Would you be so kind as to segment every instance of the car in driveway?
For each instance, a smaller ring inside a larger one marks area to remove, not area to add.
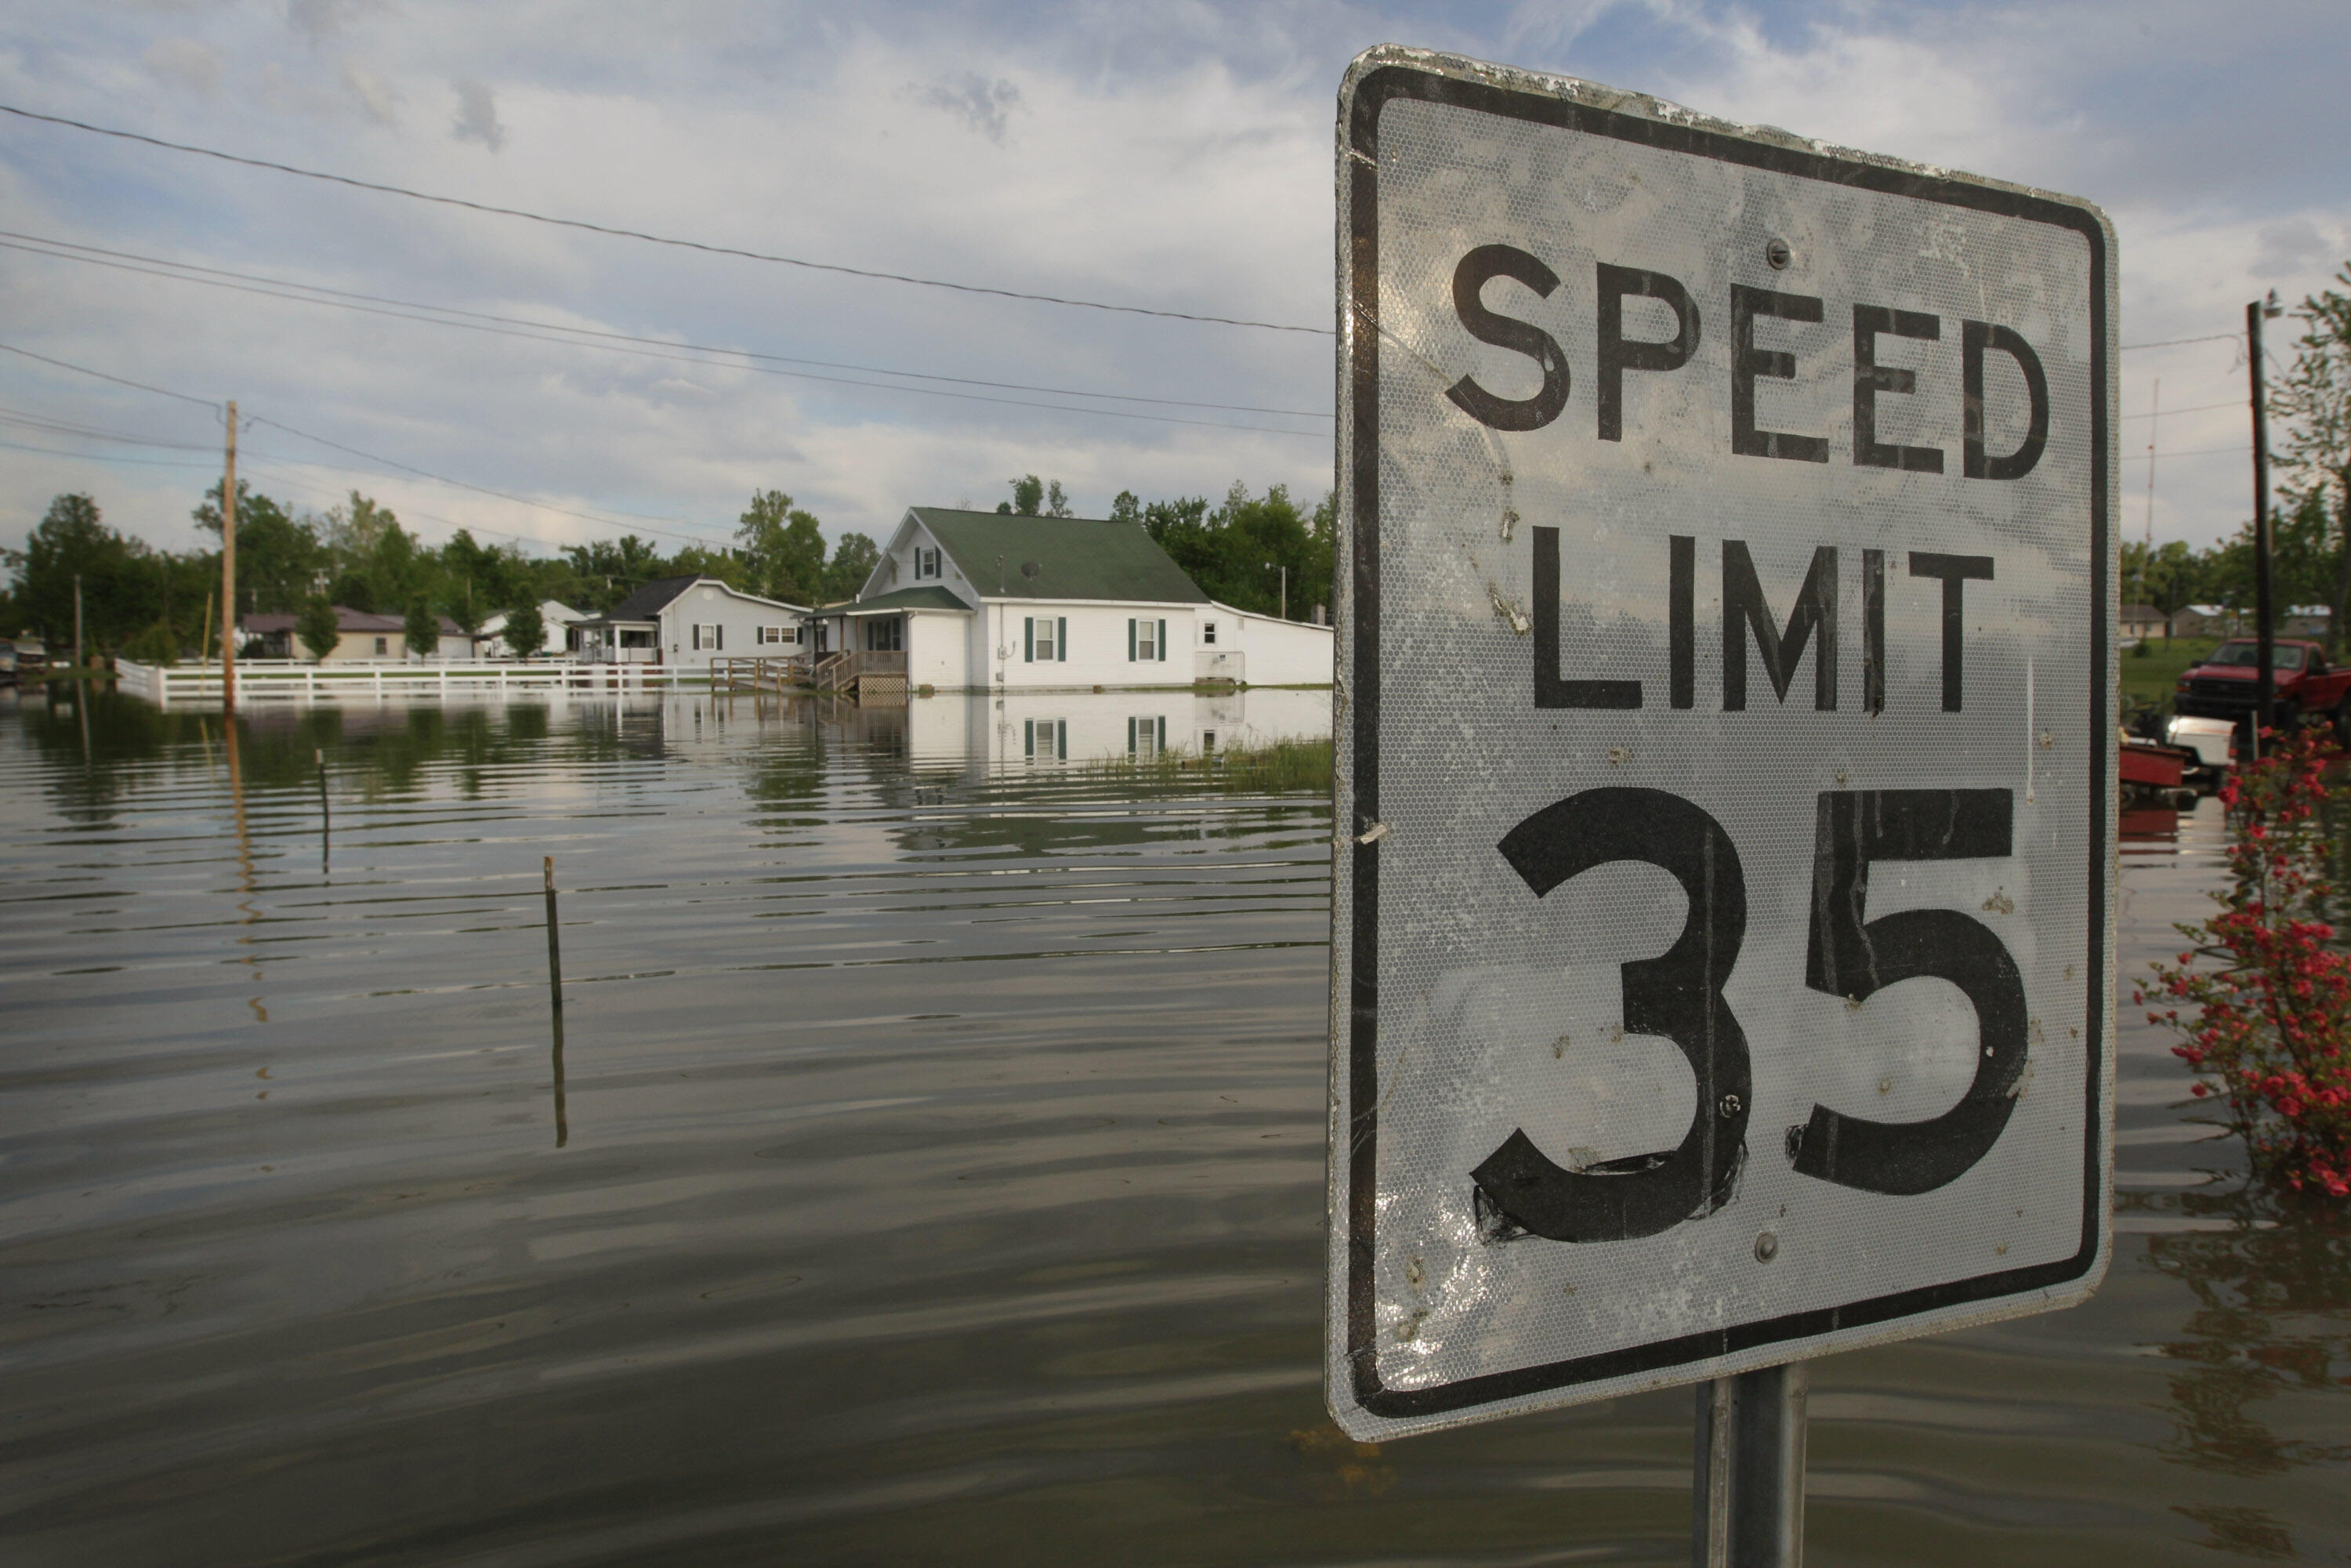
[[[2298,639],[2274,639],[2273,644],[2273,718],[2275,728],[2286,732],[2307,723],[2328,723],[2339,742],[2351,746],[2351,665],[2330,665],[2320,643]],[[2175,690],[2173,711],[2183,716],[2228,720],[2240,727],[2249,726],[2257,705],[2258,646],[2252,639],[2231,639],[2180,675]]]

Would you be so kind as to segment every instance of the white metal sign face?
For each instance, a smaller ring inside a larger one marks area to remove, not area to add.
[[[1392,48],[1357,61],[1340,113],[1343,584],[1332,1072],[1329,1398],[1343,1427],[1373,1437],[1611,1395],[2073,1303],[2094,1289],[2106,1260],[2111,1064],[2114,245],[2103,214],[2085,204],[1729,127],[1611,90]]]

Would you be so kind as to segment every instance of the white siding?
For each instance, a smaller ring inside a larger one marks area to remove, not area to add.
[[[1328,685],[1333,678],[1334,632],[1331,627],[1291,622],[1216,604],[1203,609],[1195,619],[1204,635],[1195,640],[1191,664],[1200,678],[1229,679],[1255,685]],[[1213,645],[1205,641],[1206,628],[1212,623],[1217,631]]]
[[[799,628],[804,618],[799,611],[742,594],[713,580],[692,586],[660,612],[662,664],[683,668],[706,667],[714,658],[783,656],[806,651],[800,643],[762,644],[757,636],[759,627],[772,625]],[[716,646],[695,647],[696,625],[717,627]]]
[[[972,627],[972,649],[983,685],[998,672],[1007,689],[1187,686],[1196,679],[1189,657],[1196,606],[1113,603],[1095,601],[999,600],[984,604]],[[1032,618],[1067,622],[1067,655],[1050,662],[1030,659],[1024,621]],[[1129,658],[1129,622],[1139,620],[1166,624],[1166,657],[1145,660]]]
[[[959,690],[972,684],[969,679],[969,624],[977,618],[968,612],[915,611],[907,613],[908,680],[911,686],[930,685],[941,691]]]

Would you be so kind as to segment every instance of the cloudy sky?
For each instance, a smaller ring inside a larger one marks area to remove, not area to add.
[[[86,0],[0,14],[0,104],[356,178],[741,249],[1041,294],[1315,328],[1331,320],[1332,96],[1349,57],[1375,41],[1415,43],[1654,92],[1717,115],[2077,193],[2105,204],[2120,230],[2126,344],[2229,333],[2266,288],[2297,300],[2351,257],[2351,108],[2342,89],[2351,5],[2312,3],[1729,5],[1660,0],[1510,5],[967,4],[933,6],[621,0]],[[917,287],[579,232],[331,185],[0,114],[0,345],[197,398],[240,400],[246,467],[260,489],[317,509],[358,486],[434,539],[461,525],[539,550],[632,527],[665,542],[722,542],[754,486],[787,489],[828,526],[883,534],[909,502],[994,504],[1019,473],[1061,477],[1080,512],[1098,515],[1122,487],[1149,497],[1283,483],[1310,498],[1330,485],[1331,339]],[[220,422],[208,409],[0,352],[0,543],[17,544],[57,491],[89,490],[114,523],[170,549],[194,545],[187,510],[215,472]],[[2248,510],[2242,356],[2228,340],[2131,351],[2123,358],[2126,536],[2146,529],[2147,413],[2161,381],[2154,535],[2208,543]]]

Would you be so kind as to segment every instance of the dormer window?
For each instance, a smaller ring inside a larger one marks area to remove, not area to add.
[[[941,578],[942,574],[942,550],[936,547],[918,547],[914,549],[914,575],[917,580]]]

